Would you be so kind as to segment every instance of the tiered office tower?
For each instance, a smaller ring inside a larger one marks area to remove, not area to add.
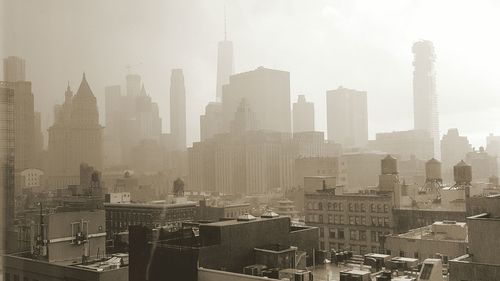
[[[68,85],[65,95],[65,102],[55,108],[55,120],[53,125],[49,129],[49,164],[48,168],[49,184],[52,187],[64,187],[71,184],[79,184],[79,168],[81,163],[86,163],[101,171],[102,167],[103,156],[102,151],[102,128],[99,123],[99,116],[96,99],[92,92],[84,74],[80,86],[75,96]]]

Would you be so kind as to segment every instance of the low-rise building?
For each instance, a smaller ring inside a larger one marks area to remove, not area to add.
[[[387,254],[392,255],[397,255],[401,257],[409,257],[418,259],[422,261],[428,258],[442,257],[443,263],[447,263],[449,259],[455,258],[466,254],[468,241],[467,234],[467,223],[451,221],[437,221],[430,225],[412,230],[402,234],[395,234],[385,237],[384,246]]]
[[[128,231],[129,226],[134,225],[143,225],[149,227],[157,227],[164,226],[168,229],[175,230],[179,228],[183,222],[195,221],[197,212],[197,206],[196,202],[187,201],[185,198],[177,198],[170,202],[164,200],[147,203],[105,203],[104,208],[106,212],[106,225],[107,233],[110,238],[115,234]]]
[[[500,240],[497,238],[500,231],[500,196],[488,196],[483,199],[484,209],[479,210],[486,212],[467,217],[469,249],[468,253],[449,262],[449,281],[498,280],[500,273],[500,263],[498,259],[498,254],[500,251]]]
[[[249,203],[233,203],[219,202],[221,203],[214,202],[210,205],[207,204],[207,200],[200,200],[199,203],[198,215],[198,219],[204,221],[217,221],[223,218],[225,219],[230,218],[236,218],[247,213],[251,213],[251,207]]]
[[[169,233],[161,230],[135,226],[130,229],[130,280],[149,280],[153,281],[166,279],[192,281],[203,280],[274,280],[272,274],[278,274],[280,270],[290,268],[305,269],[305,265],[311,265],[313,253],[317,249],[318,229],[314,227],[300,227],[292,226],[289,217],[281,217],[271,212],[267,212],[261,217],[254,217],[247,214],[239,217],[235,220],[227,220],[210,223],[192,224],[188,227],[184,226],[178,233]],[[244,272],[261,277],[239,275]],[[261,276],[267,276],[271,279],[265,279]],[[302,264],[304,268],[296,268]],[[274,269],[268,272],[264,269]]]

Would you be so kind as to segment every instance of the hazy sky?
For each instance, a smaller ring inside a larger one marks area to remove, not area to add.
[[[482,145],[488,132],[500,134],[500,69],[499,4],[494,1],[414,1],[404,0],[382,1],[304,1],[278,0],[242,1],[186,0],[171,1],[91,0],[74,1],[60,0],[0,0],[0,15],[3,22],[0,29],[0,56],[17,55],[27,59],[27,76],[33,83],[36,108],[51,118],[53,105],[62,102],[67,80],[76,91],[84,70],[94,93],[98,98],[103,124],[104,90],[105,85],[124,84],[127,64],[143,63],[132,70],[143,77],[147,91],[159,105],[165,129],[168,133],[169,97],[169,77],[172,68],[184,68],[187,93],[188,142],[199,140],[199,117],[208,101],[215,100],[216,43],[223,38],[224,3],[227,9],[229,38],[234,43],[236,72],[244,72],[260,66],[291,71],[292,102],[301,94],[315,103],[317,130],[326,130],[325,91],[340,86],[368,91],[370,139],[377,132],[409,129],[413,127],[412,68],[411,45],[420,38],[434,41],[437,55],[437,85],[442,135],[449,127],[456,127],[476,145]]]

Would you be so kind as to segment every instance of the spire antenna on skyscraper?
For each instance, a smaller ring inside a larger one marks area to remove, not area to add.
[[[228,40],[227,39],[227,24],[226,9],[226,5],[224,5],[224,41]]]

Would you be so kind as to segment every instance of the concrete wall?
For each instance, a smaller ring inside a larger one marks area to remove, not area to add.
[[[473,218],[475,219],[468,218],[467,220],[469,236],[469,243],[470,251],[473,256],[473,261],[482,263],[499,264],[499,257],[498,257],[500,246],[500,239],[498,239],[498,235],[500,232],[500,219],[480,218]]]
[[[202,268],[198,268],[198,281],[250,281],[265,280],[269,281],[278,280],[278,279],[269,278],[253,276],[240,274],[229,272],[213,270]]]
[[[436,221],[451,220],[449,221],[465,222],[465,211],[440,211],[428,210],[406,209],[393,209],[394,228],[395,226],[394,233],[398,234],[407,232],[411,229],[422,227],[429,225]]]
[[[471,281],[482,280],[487,281],[492,280],[498,280],[500,273],[500,266],[498,265],[471,263],[467,261],[453,261],[453,260],[449,262],[449,281]]]
[[[200,250],[200,266],[215,269],[222,269],[234,272],[242,272],[244,266],[254,264],[254,248],[272,244],[279,244],[285,246],[290,246],[289,235],[290,219],[286,217],[281,217],[273,219],[263,219],[257,222],[253,221],[247,222],[239,222],[233,221],[223,222],[205,225],[200,225],[200,235],[203,240],[203,245],[212,245],[223,242],[219,247],[215,247],[204,255]]]
[[[10,274],[10,281],[14,280],[14,275],[19,276],[19,280],[26,280],[23,278],[28,278],[28,280],[49,281],[72,281],[76,280],[85,281],[128,281],[128,267],[123,267],[119,269],[101,272],[94,271],[70,266],[62,266],[47,262],[12,256],[7,256],[4,258],[5,264],[5,272]]]
[[[399,256],[400,251],[404,251],[405,257],[416,258],[415,253],[418,253],[418,258],[421,262],[427,258],[436,257],[436,253],[446,256],[450,259],[458,257],[466,254],[466,249],[467,245],[466,242],[452,241],[432,240],[412,239],[408,238],[392,237],[391,236],[386,238],[385,243],[385,249],[390,250],[392,256]]]

